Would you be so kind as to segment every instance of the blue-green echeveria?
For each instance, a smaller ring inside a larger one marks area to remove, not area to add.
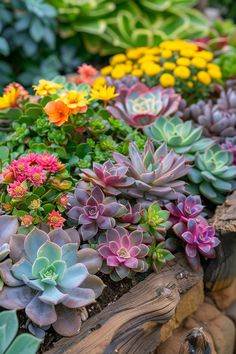
[[[41,327],[45,326],[52,325],[55,331],[64,336],[70,336],[79,332],[81,324],[81,318],[79,309],[94,302],[97,297],[101,295],[104,285],[101,279],[94,275],[100,268],[102,264],[101,258],[96,251],[89,248],[82,249],[78,251],[78,243],[71,243],[71,238],[68,233],[61,229],[52,231],[48,234],[41,230],[34,228],[27,236],[18,234],[12,236],[10,243],[10,256],[14,264],[10,267],[10,258],[5,266],[6,270],[4,279],[5,285],[0,293],[0,306],[4,308],[18,310],[25,309],[25,313],[32,322]]]

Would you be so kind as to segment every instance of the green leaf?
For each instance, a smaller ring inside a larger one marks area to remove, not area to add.
[[[34,194],[38,196],[40,196],[44,194],[45,192],[45,188],[43,187],[38,187],[34,189]]]
[[[10,52],[10,48],[8,43],[5,38],[1,37],[0,38],[0,54],[6,56],[8,56]]]
[[[5,353],[5,351],[9,346],[12,341],[16,335],[18,328],[18,321],[16,313],[16,311],[2,311],[0,314],[0,339],[1,337],[0,344],[0,353]]]
[[[14,341],[6,352],[5,354],[35,354],[37,351],[41,342],[41,340],[29,334],[25,333],[20,335],[14,340]]]
[[[8,159],[9,157],[9,151],[8,147],[4,146],[1,146],[0,149],[0,160],[4,161]]]
[[[91,150],[90,146],[88,144],[84,143],[80,144],[77,147],[76,152],[78,157],[80,158],[84,158]]]
[[[204,182],[202,183],[201,183],[199,187],[200,191],[206,198],[211,200],[217,197],[217,193],[216,192],[211,186],[208,182]]]
[[[44,33],[44,29],[43,25],[39,19],[35,18],[34,19],[31,24],[30,29],[30,33],[31,37],[36,41],[34,42],[39,42],[42,38]]]
[[[54,210],[55,208],[53,204],[48,204],[50,203],[43,205],[43,208],[46,214],[48,214]]]

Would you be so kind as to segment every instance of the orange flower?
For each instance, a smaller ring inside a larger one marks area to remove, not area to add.
[[[44,111],[47,113],[49,121],[52,123],[53,123],[58,126],[60,126],[66,122],[68,121],[69,115],[69,109],[65,103],[59,100],[57,101],[52,101],[48,102],[46,106],[44,107]]]
[[[97,75],[97,70],[91,65],[84,64],[78,68],[78,72],[80,76],[79,80],[81,84],[82,83],[85,83],[91,85],[92,85],[96,75]]]
[[[86,97],[88,93],[84,92],[79,92],[75,90],[71,90],[69,91],[68,91],[61,93],[60,98],[61,101],[68,107],[70,115],[71,114],[83,113],[87,111],[87,105],[88,101]]]

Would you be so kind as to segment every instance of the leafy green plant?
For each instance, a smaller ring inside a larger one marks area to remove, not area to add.
[[[16,311],[12,310],[13,311],[2,311],[0,314],[0,321],[1,337],[0,350],[0,354],[32,354],[36,353],[41,341],[37,338],[36,338],[31,335],[26,333],[16,336],[19,326]]]

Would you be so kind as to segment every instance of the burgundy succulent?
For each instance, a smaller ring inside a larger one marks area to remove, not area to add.
[[[177,111],[181,98],[172,88],[164,89],[160,86],[156,86],[151,88],[142,83],[138,82],[129,88],[125,87],[120,90],[120,95],[113,106],[108,106],[107,109],[110,114],[116,118],[123,121],[132,126],[138,128],[146,127],[152,124],[159,116],[168,117]]]
[[[106,240],[98,246],[97,251],[103,258],[112,273],[111,274],[111,278],[114,280],[118,280],[122,279],[126,277],[130,274],[130,271],[139,272],[144,272],[148,269],[148,265],[144,259],[148,254],[150,248],[143,243],[143,235],[142,231],[136,230],[129,234],[127,230],[122,227],[116,227],[115,229],[107,230],[106,236]]]
[[[127,210],[124,206],[116,201],[115,198],[105,197],[101,189],[97,186],[92,188],[91,192],[87,191],[79,187],[76,188],[74,198],[72,202],[72,208],[68,211],[67,215],[72,219],[77,221],[81,226],[79,230],[84,241],[85,240],[89,240],[97,234],[99,229],[103,230],[110,229],[114,228],[116,223],[114,218],[122,215]]]
[[[135,204],[133,207],[129,202],[125,202],[127,203],[124,203],[126,208],[126,212],[125,214],[121,216],[119,220],[123,223],[128,224],[136,224],[140,221],[141,217],[141,205],[139,204]]]
[[[101,187],[105,191],[109,194],[113,195],[117,195],[121,193],[119,189],[126,188],[130,186],[134,183],[134,179],[126,176],[127,170],[128,172],[128,167],[119,165],[115,165],[110,161],[108,161],[103,164],[93,163],[93,170],[89,169],[82,169],[80,176],[84,181],[90,181],[93,185],[97,185]]]
[[[178,237],[179,237],[186,243],[185,247],[185,251],[190,264],[195,269],[197,269],[200,263],[198,252],[202,254],[206,258],[215,258],[215,252],[214,248],[219,245],[220,241],[216,236],[215,238],[215,232],[214,227],[208,225],[206,221],[204,225],[203,223],[199,223],[194,219],[188,219],[187,225],[182,222],[178,223],[174,225],[173,229]]]
[[[172,223],[177,224],[175,223],[182,222],[187,223],[190,218],[192,219],[196,219],[201,220],[202,218],[200,215],[204,207],[201,203],[201,198],[197,195],[185,197],[184,195],[180,194],[176,203],[169,203],[165,205],[166,209],[170,212],[171,218]]]

